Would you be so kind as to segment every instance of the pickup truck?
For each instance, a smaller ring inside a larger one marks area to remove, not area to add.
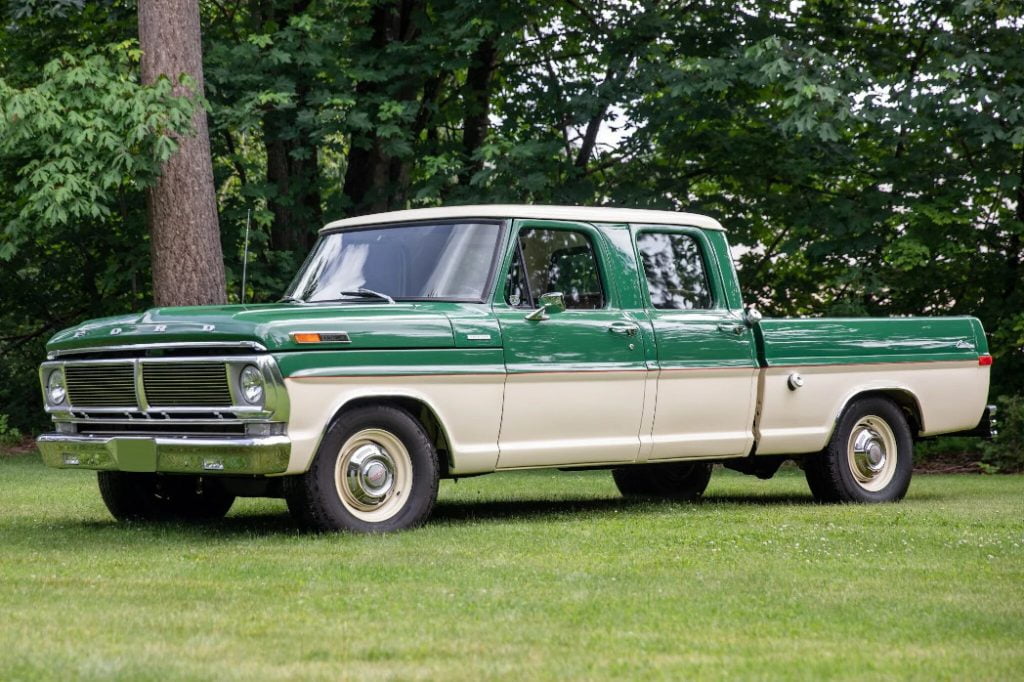
[[[207,519],[224,515],[237,496],[284,496],[295,520],[313,529],[373,532],[407,529],[426,520],[437,497],[439,480],[539,467],[609,469],[623,495],[693,500],[705,492],[714,462],[768,479],[787,458],[801,463],[814,499],[831,502],[884,502],[902,499],[910,483],[914,441],[931,435],[984,429],[991,360],[981,323],[972,317],[767,319],[744,305],[724,230],[715,219],[690,213],[583,207],[484,205],[397,211],[329,223],[281,302],[268,304],[159,308],[142,313],[94,320],[60,332],[49,341],[39,380],[56,430],[37,439],[43,458],[50,467],[97,470],[101,496],[115,519]]]

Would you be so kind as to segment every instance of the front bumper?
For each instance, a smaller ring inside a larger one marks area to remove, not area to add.
[[[41,435],[36,441],[46,465],[57,468],[193,474],[233,474],[254,475],[283,473],[288,467],[291,445],[288,436],[247,437],[123,436],[110,437],[104,436],[70,435],[53,433]]]

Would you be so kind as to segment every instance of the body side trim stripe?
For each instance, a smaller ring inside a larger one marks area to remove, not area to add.
[[[418,371],[409,371],[404,367],[402,371],[392,372],[384,370],[355,371],[335,374],[324,374],[320,372],[333,370],[301,370],[285,377],[293,380],[382,377],[440,377],[444,376],[545,375],[647,373],[716,372],[731,372],[761,370],[768,372],[775,370],[840,368],[877,366],[882,368],[895,366],[912,365],[961,364],[965,366],[976,366],[976,360],[958,359],[954,360],[934,360],[852,363],[776,365],[765,367],[758,367],[753,365],[721,366],[663,367],[653,366],[644,368],[610,369],[532,370],[516,370],[508,371],[501,367],[497,367],[491,370],[474,369],[465,371],[453,371],[433,372],[428,370]]]

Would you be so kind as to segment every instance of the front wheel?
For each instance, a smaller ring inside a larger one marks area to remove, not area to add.
[[[627,467],[612,469],[613,478],[618,489],[626,497],[654,498],[681,501],[695,501],[702,496],[709,482],[712,471],[712,464],[700,462],[673,462],[671,463],[631,465]]]
[[[823,502],[893,502],[904,498],[910,484],[913,462],[913,440],[907,420],[901,409],[887,398],[872,397],[856,400],[844,411],[826,448],[819,454],[808,456],[804,463],[805,474],[812,493],[816,500]]]
[[[234,502],[235,496],[225,491],[219,482],[199,476],[101,471],[97,473],[101,496],[112,516],[121,521],[210,521],[224,517]]]
[[[322,531],[388,532],[407,529],[421,524],[428,516],[436,500],[439,482],[439,467],[436,451],[419,423],[405,411],[394,407],[381,405],[358,408],[344,414],[333,423],[324,437],[308,472],[286,480],[285,494],[290,512],[303,526]]]

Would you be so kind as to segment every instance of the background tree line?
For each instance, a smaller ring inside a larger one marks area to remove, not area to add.
[[[582,203],[699,211],[718,217],[729,228],[746,294],[769,315],[973,314],[985,322],[996,357],[994,393],[1019,393],[1024,374],[1024,42],[1024,2],[988,0],[888,3],[847,0],[792,2],[508,0],[211,0],[200,3],[206,101],[184,96],[166,80],[141,85],[137,6],[132,1],[11,0],[3,10],[0,52],[0,412],[24,430],[39,426],[42,415],[35,371],[50,334],[81,319],[145,308],[153,302],[145,194],[192,125],[194,106],[206,106],[229,302],[238,300],[246,213],[254,215],[247,300],[272,301],[281,293],[325,220],[361,213],[417,206],[487,202]]]

